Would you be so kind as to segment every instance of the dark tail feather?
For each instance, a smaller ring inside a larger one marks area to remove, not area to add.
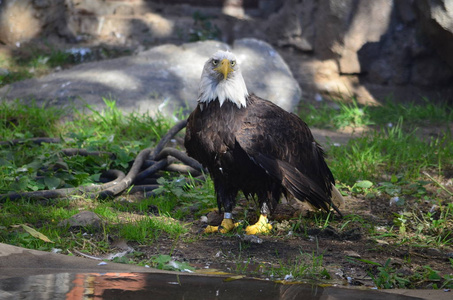
[[[330,209],[331,203],[330,197],[312,180],[303,174],[294,167],[284,162],[280,161],[278,162],[282,175],[282,185],[297,199],[302,201],[304,200],[310,203],[313,207],[327,211],[331,210]]]
[[[297,199],[302,201],[306,201],[316,208],[328,211],[332,208],[341,216],[343,216],[331,199],[331,193],[329,191],[325,191],[315,182],[303,174],[297,169],[288,163],[278,160],[274,160],[262,155],[258,155],[254,160],[270,175],[281,180],[283,187],[293,196]],[[329,183],[327,188],[331,188],[331,184]]]

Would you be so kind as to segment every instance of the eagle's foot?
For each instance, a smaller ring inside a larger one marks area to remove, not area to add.
[[[268,221],[267,216],[263,215],[260,215],[258,222],[253,225],[247,226],[245,230],[247,235],[264,234],[269,233],[272,228],[272,226]]]
[[[228,218],[224,219],[223,219],[220,226],[207,226],[204,232],[207,233],[217,233],[215,232],[225,233],[229,232],[238,226],[239,226],[239,223],[233,223],[233,220]]]

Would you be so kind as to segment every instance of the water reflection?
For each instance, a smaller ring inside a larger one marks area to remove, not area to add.
[[[167,300],[174,299],[226,299],[230,300],[237,299],[263,300],[272,299],[304,299],[308,300],[321,299],[380,299],[384,296],[386,300],[403,299],[418,299],[400,295],[384,294],[374,291],[354,290],[305,284],[282,284],[269,281],[250,279],[244,279],[228,281],[221,277],[146,273],[60,273],[55,274],[40,275],[21,278],[8,278],[0,281],[0,299],[64,299],[71,300],[94,299],[163,299]]]

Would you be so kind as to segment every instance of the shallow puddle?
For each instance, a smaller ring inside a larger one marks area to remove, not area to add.
[[[257,299],[261,300],[272,299],[346,299],[350,300],[359,299],[380,299],[384,296],[387,300],[400,299],[420,299],[411,297],[384,293],[371,290],[358,290],[334,287],[323,287],[316,285],[295,283],[291,284],[283,284],[270,281],[244,278],[235,280],[232,278],[207,276],[146,273],[59,273],[6,279],[0,280],[0,299],[65,299],[69,300],[90,299],[184,299]]]

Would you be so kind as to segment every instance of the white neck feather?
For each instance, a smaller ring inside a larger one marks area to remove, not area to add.
[[[242,75],[239,69],[238,69],[231,73],[227,79],[218,80],[217,74],[213,74],[210,68],[205,65],[201,78],[199,89],[199,96],[198,101],[207,104],[217,99],[219,100],[220,106],[226,101],[230,101],[236,104],[238,108],[246,107],[246,97],[249,95]]]

